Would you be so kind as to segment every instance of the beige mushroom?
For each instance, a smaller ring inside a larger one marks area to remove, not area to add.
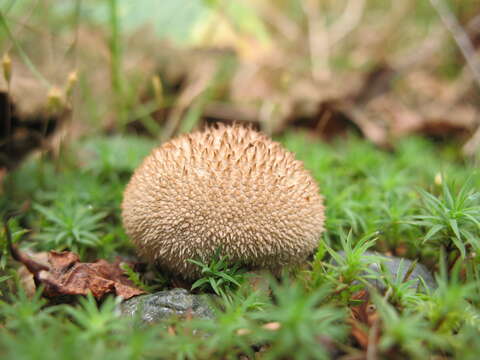
[[[122,215],[124,227],[142,256],[180,277],[187,279],[194,279],[199,276],[199,267],[186,260],[197,259],[208,263],[218,249],[232,261],[241,263],[247,267],[278,270],[286,266],[300,264],[315,250],[323,230],[324,218],[324,206],[316,183],[300,161],[294,159],[294,155],[266,136],[251,129],[237,125],[227,126],[220,125],[203,131],[180,136],[153,150],[135,171],[125,191],[122,206]]]

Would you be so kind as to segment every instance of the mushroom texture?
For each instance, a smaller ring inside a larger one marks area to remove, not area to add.
[[[125,191],[122,206],[122,215],[124,227],[142,256],[183,279],[194,279],[200,275],[199,268],[187,259],[199,259],[208,264],[218,249],[232,261],[240,263],[250,268],[264,268],[277,271],[285,266],[302,263],[317,247],[324,225],[324,206],[316,184],[301,162],[295,159],[294,155],[266,136],[251,129],[237,125],[231,126],[220,125],[203,131],[180,136],[153,150],[135,171]]]

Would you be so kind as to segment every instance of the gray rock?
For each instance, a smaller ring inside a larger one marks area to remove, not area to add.
[[[374,256],[382,259],[380,261],[374,262],[369,265],[369,269],[378,274],[383,274],[379,263],[383,262],[385,270],[391,274],[393,280],[400,276],[403,280],[413,261],[405,258],[390,256],[388,256],[374,252],[367,251],[363,254],[366,256]],[[422,278],[426,286],[430,290],[435,290],[437,287],[436,281],[428,269],[424,265],[417,263],[414,269],[408,278],[408,280],[413,280],[412,286],[416,286],[421,285],[420,277]],[[380,279],[370,279],[369,282],[379,290],[385,290],[385,285]],[[340,251],[339,253],[343,256],[344,252]],[[398,275],[399,271],[401,275]]]
[[[205,295],[198,295],[190,294],[186,289],[172,289],[151,294],[138,296],[125,301],[120,306],[120,311],[123,316],[131,316],[129,317],[139,316],[142,321],[148,323],[159,322],[174,316],[184,317],[188,315],[198,318],[214,318],[214,314],[212,309],[208,304],[207,299]]]

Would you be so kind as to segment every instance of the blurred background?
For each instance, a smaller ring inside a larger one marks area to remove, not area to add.
[[[136,133],[161,141],[211,122],[248,122],[274,136],[288,129],[304,129],[310,136],[329,141],[352,131],[381,147],[393,149],[397,139],[413,134],[457,142],[466,156],[475,155],[480,136],[478,131],[480,103],[480,2],[476,0],[275,0],[164,0],[160,1],[94,0],[3,0],[0,5],[0,51],[3,73],[0,77],[0,165],[3,170],[13,167],[28,152],[40,148],[58,154],[63,146],[77,138],[97,133]]]

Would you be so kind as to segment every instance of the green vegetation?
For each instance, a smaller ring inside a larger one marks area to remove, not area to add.
[[[477,242],[480,232],[478,224],[480,175],[466,162],[452,160],[452,147],[444,146],[440,151],[425,139],[410,138],[400,142],[394,154],[382,151],[353,136],[328,145],[309,139],[301,134],[290,133],[280,140],[302,160],[320,184],[327,206],[327,230],[317,253],[310,265],[278,280],[270,280],[271,296],[254,289],[235,265],[220,257],[209,265],[199,263],[205,276],[194,284],[196,291],[213,291],[227,299],[217,311],[217,320],[172,320],[176,335],[168,334],[161,325],[143,326],[131,324],[116,313],[114,299],[107,299],[99,306],[93,298],[79,299],[78,305],[50,305],[38,295],[29,299],[16,280],[16,264],[3,253],[2,260],[5,273],[1,285],[5,299],[0,305],[0,315],[4,325],[0,330],[0,353],[7,358],[30,359],[41,346],[44,358],[170,358],[235,358],[241,353],[252,354],[256,346],[264,347],[262,358],[281,358],[293,354],[297,359],[327,358],[330,350],[355,353],[356,343],[349,330],[347,307],[362,304],[355,295],[374,274],[365,269],[373,259],[363,253],[368,249],[401,254],[424,263],[437,275],[438,290],[414,289],[397,276],[383,276],[387,297],[374,295],[372,300],[379,316],[382,332],[376,351],[384,357],[401,356],[421,359],[432,353],[473,357],[477,349],[464,347],[478,332],[480,311],[478,307],[480,290]],[[152,145],[150,141],[139,138],[104,137],[80,142],[73,147],[76,155],[66,153],[60,171],[50,159],[31,159],[11,175],[13,179],[26,178],[26,182],[12,181],[15,191],[6,191],[5,210],[29,200],[31,205],[10,221],[14,240],[22,246],[37,249],[68,249],[80,251],[84,259],[109,258],[134,253],[122,230],[119,215],[121,191],[133,169]],[[137,278],[136,282],[149,290],[148,280]],[[270,329],[265,324],[280,324],[280,328]],[[133,270],[128,268],[129,275],[135,277]]]
[[[189,259],[190,262],[199,266],[201,270],[202,277],[191,285],[191,289],[212,290],[217,295],[221,296],[226,299],[229,299],[228,293],[240,286],[240,284],[244,279],[242,272],[242,270],[238,264],[231,264],[226,256],[222,256],[220,249],[218,249],[214,258],[209,265],[205,264],[197,260]]]
[[[5,120],[0,132],[0,359],[179,359],[325,359],[338,357],[384,359],[478,359],[480,348],[480,180],[478,148],[468,152],[459,145],[471,139],[480,114],[478,85],[457,45],[429,1],[335,0],[145,0],[141,2],[102,1],[3,1],[0,5],[0,119]],[[119,298],[96,299],[92,296],[47,300],[39,288],[33,296],[10,253],[9,242],[31,252],[72,250],[84,261],[126,259],[121,268],[136,286],[149,293],[178,285],[158,269],[137,269],[135,252],[122,227],[120,217],[122,193],[132,173],[153,147],[170,137],[215,120],[253,122],[297,155],[317,180],[326,203],[326,230],[313,257],[302,267],[279,274],[249,274],[220,254],[208,265],[192,258],[203,277],[189,285],[191,292],[212,294],[216,320],[173,318],[161,324],[146,324],[118,315]],[[434,274],[438,287],[415,286],[402,275],[389,273],[384,265],[377,274],[367,266],[382,259],[371,251],[414,260],[407,273],[422,263]],[[478,0],[443,0],[478,50],[480,6]],[[28,147],[17,159],[15,141]],[[386,288],[381,293],[370,285],[374,279]]]

